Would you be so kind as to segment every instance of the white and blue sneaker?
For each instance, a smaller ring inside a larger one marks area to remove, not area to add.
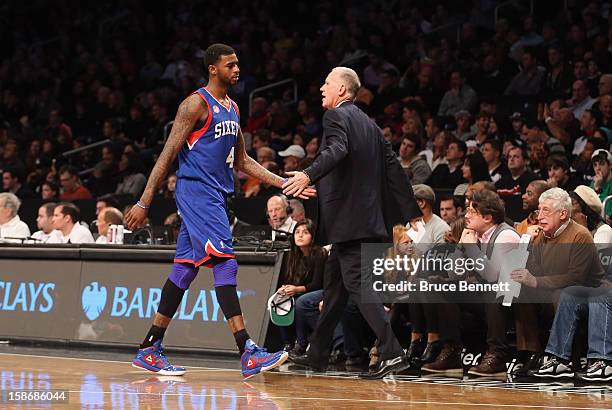
[[[132,366],[138,368],[146,370],[164,376],[181,376],[185,374],[186,370],[185,368],[171,365],[168,360],[163,351],[163,348],[161,344],[161,340],[159,340],[149,347],[139,349],[136,356],[132,362]]]
[[[273,353],[268,353],[266,349],[260,347],[250,339],[248,339],[245,345],[245,350],[241,357],[242,373],[245,380],[250,378],[264,371],[270,370],[281,365],[288,358],[288,354],[285,350]]]

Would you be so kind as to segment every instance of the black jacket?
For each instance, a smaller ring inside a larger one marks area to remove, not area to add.
[[[368,238],[389,238],[392,234],[392,226],[397,223],[404,224],[410,220],[421,215],[410,184],[389,143],[384,140],[380,128],[362,111],[352,103],[346,102],[337,108],[328,110],[323,117],[323,137],[319,151],[312,164],[305,171],[316,185],[318,193],[319,214],[317,242],[322,244],[339,243]]]

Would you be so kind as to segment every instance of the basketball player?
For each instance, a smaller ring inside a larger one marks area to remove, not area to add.
[[[184,368],[171,365],[163,352],[162,338],[187,289],[196,276],[201,265],[212,268],[217,299],[231,330],[241,355],[242,373],[245,379],[278,366],[286,360],[287,352],[268,353],[253,342],[246,331],[236,289],[237,265],[232,246],[232,237],[226,209],[226,197],[233,192],[233,167],[266,183],[280,188],[284,182],[282,178],[269,172],[246,154],[243,137],[240,129],[238,107],[227,95],[229,87],[237,82],[239,77],[238,59],[232,47],[221,44],[213,44],[205,51],[204,62],[209,74],[208,84],[194,92],[180,104],[170,135],[153,169],[141,198],[126,215],[126,223],[130,229],[143,225],[155,192],[165,178],[174,159],[179,155],[176,189],[176,203],[183,221],[177,238],[176,253],[172,270],[162,290],[159,307],[151,327],[131,365],[163,375],[184,375]]]

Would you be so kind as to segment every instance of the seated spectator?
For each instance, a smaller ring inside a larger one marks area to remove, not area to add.
[[[271,139],[271,134],[269,130],[265,128],[263,128],[253,133],[251,145],[251,150],[249,154],[250,156],[255,157],[258,150],[263,147],[269,147]]]
[[[140,196],[145,187],[147,180],[146,176],[143,174],[142,165],[138,154],[134,153],[129,154],[123,154],[119,166],[119,182],[115,191],[115,194],[120,195],[129,195],[136,198]]]
[[[63,202],[65,203],[60,203],[55,207],[53,217],[53,228],[60,231],[59,242],[53,242],[50,240],[46,243],[67,243],[71,244],[88,243],[94,243],[93,236],[89,230],[78,222],[80,211],[74,204]]]
[[[501,266],[501,262],[506,254],[517,247],[520,237],[513,228],[505,223],[504,204],[497,194],[488,190],[476,191],[467,209],[466,216],[467,225],[459,240],[459,244],[464,245],[465,255],[475,260],[479,258],[484,258],[484,269],[476,273],[488,282],[497,282]],[[482,296],[489,302],[484,304],[487,326],[487,340],[488,348],[479,365],[471,368],[469,374],[481,376],[489,376],[506,371],[505,359],[508,353],[509,347],[506,337],[506,316],[508,308],[495,301],[496,294],[486,294]],[[433,363],[423,366],[423,371],[440,372],[461,368],[460,309],[457,303],[440,304],[440,315],[445,318],[445,326],[440,336],[443,344],[443,348],[438,357]],[[480,250],[480,246],[487,250],[484,253]]]
[[[508,169],[501,159],[502,153],[502,143],[498,140],[490,139],[485,141],[482,147],[482,154],[486,162],[491,180],[494,183],[498,182],[501,178],[509,173]]]
[[[521,235],[526,234],[529,226],[534,226],[538,224],[538,220],[537,218],[538,214],[539,196],[550,188],[546,181],[542,180],[534,180],[529,183],[524,194],[522,196],[523,210],[529,213],[524,220],[517,224],[515,228],[518,234]]]
[[[99,235],[95,242],[97,244],[107,244],[108,242],[107,234],[108,234],[109,225],[122,225],[124,216],[117,208],[113,207],[106,207],[101,210],[97,217],[96,225],[97,225]]]
[[[428,185],[434,189],[453,189],[457,186],[465,182],[463,175],[462,168],[467,150],[466,142],[460,141],[452,141],[448,146],[446,154],[446,159],[448,163],[440,163],[432,172],[426,183]]]
[[[448,224],[450,224],[459,217],[463,214],[463,202],[459,199],[451,195],[446,195],[441,198],[439,207],[440,211],[439,213],[441,218]]]
[[[506,88],[504,94],[507,95],[538,95],[545,82],[546,70],[542,67],[538,66],[535,52],[531,49],[525,49],[521,57],[521,66],[522,70],[512,79]]]
[[[460,110],[454,115],[456,123],[456,127],[455,134],[456,138],[464,142],[472,138],[475,134],[471,127],[471,115],[468,111],[464,110]]]
[[[561,155],[565,155],[565,147],[559,140],[551,136],[547,131],[546,124],[539,122],[534,122],[524,126],[523,133],[525,139],[531,150],[535,145],[544,150],[548,154],[553,155],[557,154]]]
[[[591,160],[595,174],[591,186],[599,196],[602,202],[609,196],[612,195],[612,174],[611,169],[612,159],[612,155],[608,150],[602,149],[594,151]],[[610,200],[606,207],[605,214],[607,218],[612,218],[612,200]]]
[[[446,243],[458,243],[461,237],[462,233],[466,226],[466,222],[465,218],[463,214],[450,223],[450,230],[445,234],[444,239]]]
[[[71,166],[64,166],[59,170],[60,182],[62,188],[62,192],[59,198],[63,201],[72,201],[82,199],[93,199],[92,195],[88,189],[82,185],[79,179],[77,170]]]
[[[267,203],[267,215],[269,224],[273,229],[272,234],[272,238],[274,241],[278,230],[289,234],[293,233],[296,223],[290,215],[292,211],[289,202],[285,196],[281,194],[271,196]]]
[[[34,194],[23,180],[23,176],[16,174],[9,168],[4,171],[2,175],[3,179],[3,188],[5,192],[10,192],[14,194],[21,199],[26,199],[33,198]]]
[[[289,200],[290,205],[292,209],[291,216],[291,217],[295,222],[299,222],[305,220],[306,216],[304,206],[300,200],[296,198],[294,198]]]
[[[587,382],[602,382],[612,380],[612,290],[608,281],[606,287],[593,288],[580,286],[568,287],[562,291],[546,348],[546,352],[550,355],[549,360],[540,367],[529,372],[529,375],[541,378],[575,378]],[[587,322],[588,341],[587,370],[574,372],[574,368],[579,368],[579,364],[571,358],[578,359],[572,350],[574,337],[579,324],[583,320]]]
[[[164,199],[169,199],[174,200],[175,198],[175,194],[177,178],[176,174],[174,172],[169,175],[163,188],[163,190],[162,195]]]
[[[512,147],[508,153],[507,158],[507,165],[509,170],[509,174],[502,178],[495,184],[497,188],[497,194],[501,197],[505,204],[506,215],[514,222],[521,221],[527,217],[527,213],[522,206],[522,198],[529,183],[537,178],[527,167],[527,159],[526,152],[518,147]]]
[[[26,223],[21,220],[18,214],[21,202],[14,193],[0,193],[0,240],[3,242],[8,242],[21,243],[21,238],[25,239],[30,236],[30,230]]]
[[[482,147],[486,140],[489,139],[489,126],[491,118],[492,118],[490,114],[486,112],[479,112],[475,118],[475,122],[476,132],[474,136],[470,140],[474,140],[478,149],[482,149]]]
[[[283,170],[285,173],[298,170],[299,164],[302,159],[305,158],[306,154],[304,148],[298,145],[291,145],[286,150],[278,152],[278,155],[284,158],[283,163],[284,165]]]
[[[412,323],[411,342],[407,355],[409,359],[418,366],[433,362],[437,357],[441,349],[438,330],[439,317],[435,305],[428,303],[413,303],[407,305]],[[435,195],[433,190],[427,185],[420,184],[413,187],[415,199],[423,215],[422,220],[424,224],[425,234],[413,245],[418,255],[423,255],[435,245],[444,243],[444,236],[451,227],[441,218],[433,213],[433,206],[435,202]],[[412,241],[408,237],[408,243]]]
[[[105,196],[97,199],[96,204],[96,217],[99,215],[102,210],[108,207],[115,207],[115,209],[118,205],[117,202],[114,198],[113,196]]]
[[[53,216],[56,203],[50,202],[41,206],[38,211],[38,215],[36,220],[39,231],[37,231],[32,234],[32,238],[38,242],[47,243],[47,242],[54,243],[59,243],[61,233],[53,228]]]
[[[8,139],[4,144],[4,148],[2,152],[2,157],[0,160],[0,170],[4,171],[9,169],[17,175],[26,175],[27,170],[24,163],[20,158],[20,154],[18,148],[18,144],[16,140],[12,139]]]
[[[305,294],[322,288],[323,273],[327,256],[327,251],[314,243],[313,236],[315,232],[313,222],[307,219],[296,224],[294,234],[290,240],[291,247],[289,253],[283,260],[281,271],[280,286],[278,290],[288,296],[292,296],[296,302]],[[284,350],[289,351],[293,349],[297,338],[297,344],[293,353],[300,356],[305,353],[308,342],[308,333],[305,328],[304,318],[296,318],[294,326],[279,327],[285,347]]]
[[[421,139],[417,136],[413,134],[408,134],[404,136],[399,149],[399,159],[401,164],[409,179],[411,184],[420,184],[425,182],[431,174],[431,170],[425,158],[417,154],[421,149]]]
[[[538,210],[538,225],[529,228],[528,232],[532,237],[532,247],[525,269],[515,269],[510,276],[513,280],[522,284],[521,297],[527,298],[537,293],[539,301],[550,294],[552,303],[556,303],[562,290],[570,286],[598,286],[604,274],[591,234],[586,228],[571,219],[572,202],[568,193],[559,188],[551,188],[540,195]],[[519,303],[515,304],[517,351],[531,353],[530,359],[519,372],[524,374],[535,369],[542,352],[540,337],[541,329],[547,325],[540,323],[540,316],[549,314],[553,308],[552,304]]]
[[[465,83],[465,78],[461,71],[455,70],[450,73],[450,90],[445,93],[440,103],[437,115],[440,116],[453,116],[458,112],[464,110],[471,111],[476,107],[477,101],[477,95],[473,88]]]
[[[568,192],[572,191],[579,185],[583,183],[581,179],[572,173],[569,168],[569,164],[566,157],[561,155],[554,155],[549,157],[547,161],[548,178],[547,182],[550,187],[558,187]]]
[[[572,98],[567,101],[567,105],[568,104],[576,119],[580,120],[585,110],[590,109],[597,101],[596,99],[589,96],[588,91],[587,85],[585,80],[576,80],[572,86]]]
[[[602,203],[597,194],[593,189],[581,184],[574,191],[569,193],[572,200],[572,219],[579,224],[585,227],[591,232],[595,244],[604,247],[612,245],[612,227],[606,224],[602,217]]]
[[[439,216],[433,213],[433,209],[435,202],[435,194],[432,188],[423,184],[418,184],[413,186],[414,197],[423,215],[422,218],[425,228],[425,234],[419,242],[425,244],[432,244],[443,243],[444,234],[450,229],[449,225]],[[425,248],[420,251],[425,251]]]
[[[446,152],[449,144],[454,138],[451,132],[446,130],[437,132],[433,138],[432,147],[431,149],[427,149],[420,152],[420,155],[424,155],[426,158],[431,170],[435,169],[438,165],[442,163],[446,163]]]
[[[539,288],[548,290],[553,293],[553,300],[557,300],[561,290],[569,286],[591,286],[598,283],[603,276],[603,271],[596,251],[591,233],[585,227],[571,220],[572,202],[568,193],[562,189],[556,187],[548,190],[541,194],[539,202],[538,225],[527,230],[532,236],[533,247],[528,259],[527,268],[513,271],[511,275],[512,279],[530,288]],[[537,329],[526,329],[526,332],[538,333]]]
[[[591,158],[592,158],[594,152],[600,149],[606,150],[611,146],[602,136],[598,129],[594,136],[589,138],[588,139],[582,152],[576,157],[574,157],[571,168],[578,177],[589,184],[594,179],[594,171]]]
[[[571,152],[573,156],[579,156],[584,149],[588,139],[594,136],[595,133],[598,128],[598,115],[594,113],[591,109],[585,109],[580,119],[581,131],[582,133],[581,137],[574,141],[572,152]]]

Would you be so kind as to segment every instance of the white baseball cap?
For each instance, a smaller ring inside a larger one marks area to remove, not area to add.
[[[278,152],[281,157],[295,156],[301,159],[305,157],[306,155],[304,148],[299,145],[290,145],[286,150]]]

